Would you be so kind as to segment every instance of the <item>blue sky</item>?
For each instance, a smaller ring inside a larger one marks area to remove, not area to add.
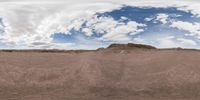
[[[4,11],[5,7],[0,8],[0,49],[45,49],[51,48],[62,49],[95,49],[101,47],[105,47],[113,43],[134,43],[147,44],[152,45],[159,48],[171,48],[175,47],[192,48],[200,49],[200,15],[199,10],[194,8],[200,3],[196,2],[194,6],[190,6],[191,2],[186,2],[179,3],[183,5],[175,5],[171,2],[157,2],[156,0],[152,0],[151,5],[143,5],[139,3],[136,5],[132,5],[121,3],[117,4],[105,1],[105,4],[97,3],[93,3],[79,7],[79,6],[73,8],[64,8],[63,4],[56,4],[61,6],[55,9],[56,5],[47,4],[43,7],[37,4],[29,6],[28,7],[29,3],[25,4],[6,4],[10,9],[6,12]],[[172,5],[170,6],[164,4],[166,4]],[[93,7],[95,9],[89,9]]]
[[[157,47],[166,48],[175,47],[194,48],[198,48],[199,46],[199,40],[197,37],[193,36],[186,36],[186,34],[190,34],[190,32],[189,31],[181,30],[177,28],[171,27],[169,26],[173,23],[169,21],[172,20],[181,21],[191,23],[195,23],[200,21],[200,18],[194,15],[190,12],[186,12],[178,9],[174,7],[162,8],[147,7],[141,8],[143,7],[138,7],[128,6],[124,5],[122,8],[115,10],[107,12],[101,13],[96,13],[97,18],[98,17],[105,17],[112,18],[117,21],[125,23],[127,23],[131,21],[136,21],[134,22],[145,24],[146,26],[142,28],[144,31],[139,33],[135,35],[130,35],[128,36],[132,39],[130,41],[103,41],[98,41],[103,44],[106,42],[106,45],[110,43],[126,43],[130,42],[141,43],[149,44]],[[95,31],[94,30],[92,35],[88,37],[84,35],[83,36],[84,32],[80,31],[87,25],[82,24],[81,28],[76,31],[72,30],[70,34],[60,33],[56,33],[52,35],[54,43],[55,42],[68,42],[80,44],[85,42],[75,38],[79,36],[80,36],[92,42],[94,40],[93,39],[102,37],[105,34],[101,34]],[[163,23],[159,20],[156,20],[156,18],[159,14],[168,15],[167,22],[168,23]],[[174,43],[175,44],[169,44],[163,45],[165,44],[160,44],[160,39],[168,38],[169,36],[170,40],[166,40],[166,41],[170,41]],[[181,43],[184,42],[180,40],[187,40],[191,42],[192,43]],[[140,39],[144,41],[136,41],[133,39]],[[147,20],[149,18],[152,20]],[[84,22],[87,23],[87,21]]]

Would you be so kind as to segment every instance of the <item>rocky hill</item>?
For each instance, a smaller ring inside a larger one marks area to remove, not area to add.
[[[121,49],[119,50],[124,49],[128,50],[133,49],[157,49],[154,47],[149,45],[139,44],[127,43],[129,44],[112,44],[106,48],[109,49]]]

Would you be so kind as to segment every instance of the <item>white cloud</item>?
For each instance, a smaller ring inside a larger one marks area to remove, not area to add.
[[[153,21],[155,23],[161,22],[162,24],[166,24],[170,22],[172,20],[168,17],[172,16],[173,17],[177,17],[180,15],[174,15],[170,14],[170,15],[164,13],[160,13],[155,16],[148,17],[144,19],[144,20],[148,22],[149,21]]]
[[[121,18],[122,21],[127,20],[128,20],[128,18],[123,16]]]
[[[145,44],[149,44],[149,40],[148,42],[144,39],[140,37],[135,37],[137,38],[133,38],[132,42],[134,43]]]
[[[170,26],[170,27],[177,28],[181,30],[182,30],[186,31],[191,32],[187,35],[196,36],[200,37],[200,23],[193,23],[181,21],[173,21],[171,25]]]
[[[134,21],[130,21],[127,23],[122,22],[114,20],[113,18],[109,17],[99,17],[99,19],[96,15],[94,18],[88,20],[86,24],[87,29],[86,32],[84,28],[83,33],[84,31],[87,36],[87,34],[91,34],[91,30],[93,30],[93,32],[103,34],[103,37],[102,35],[101,40],[105,40],[116,41],[129,41],[130,39],[128,35],[133,35],[138,34],[138,33],[143,31],[144,30],[138,27],[145,27],[146,25],[138,23]]]
[[[0,29],[3,29],[4,27],[1,21],[1,18],[0,20]]]
[[[200,15],[200,4],[198,3],[186,1],[171,0],[165,1],[167,0],[150,0],[146,1],[138,0],[84,0],[84,2],[80,0],[57,0],[59,1],[51,0],[36,0],[32,1],[28,0],[8,0],[4,1],[0,0],[0,13],[4,23],[6,27],[5,30],[5,34],[2,36],[4,40],[2,41],[11,45],[11,44],[20,45],[25,45],[29,46],[35,42],[42,42],[47,44],[53,41],[50,36],[56,32],[62,32],[66,34],[70,34],[69,30],[73,28],[76,29],[80,29],[80,25],[86,20],[91,20],[95,21],[96,19],[91,19],[96,12],[101,12],[110,11],[114,9],[119,9],[123,4],[142,7],[146,6],[157,7],[169,7],[173,6],[176,7],[180,7],[179,9],[187,11],[191,10],[195,14]],[[120,22],[115,22],[110,19],[106,19],[107,23],[102,21],[102,23],[94,26],[95,30],[103,34],[104,34],[103,39],[114,40],[130,40],[127,37],[127,33],[132,33],[132,35],[136,34],[139,32],[144,31],[136,27],[141,25],[133,22],[127,25]],[[91,28],[87,28],[83,30],[87,36],[92,36]],[[111,28],[117,24],[119,26],[115,29]],[[161,19],[162,22],[166,23],[167,20]],[[106,34],[105,33],[108,28],[110,33]],[[196,30],[194,33],[197,34]],[[92,24],[88,26],[93,26]],[[126,18],[121,18],[124,19]]]
[[[177,38],[178,42],[179,40],[181,44],[185,46],[196,46],[198,44],[196,42],[190,39],[181,38]]]
[[[50,43],[52,42],[48,43],[46,43],[40,42],[42,43],[38,42],[36,42],[34,43],[30,45],[29,45],[28,49],[29,48],[42,49],[40,48],[45,49],[66,49],[67,46],[69,49],[69,46],[71,50],[74,45],[73,43]],[[25,48],[27,48],[26,46]]]
[[[151,21],[155,18],[151,17],[149,18],[145,18],[144,20],[148,22],[149,21]]]
[[[155,20],[158,21],[159,21],[163,24],[167,24],[168,22],[169,15],[161,13],[162,14],[159,14],[157,15]]]
[[[17,44],[30,46],[32,43],[37,42],[42,42],[46,44],[50,43],[52,40],[51,35],[55,33],[56,32],[62,32],[66,34],[70,34],[69,30],[74,29],[80,29],[82,22],[83,22],[87,19],[91,18],[96,12],[100,12],[109,11],[113,9],[119,8],[119,6],[117,5],[112,4],[108,3],[100,3],[81,5],[71,5],[67,6],[64,4],[57,4],[57,6],[53,5],[43,5],[35,4],[37,5],[23,4],[9,4],[1,6],[0,11],[1,14],[3,18],[3,22],[6,26],[5,30],[5,34],[1,37],[3,38],[3,42],[9,45],[14,44],[12,45],[17,45]],[[1,2],[0,5],[2,5]]]
[[[167,37],[162,37],[158,39],[157,38],[158,43],[158,47],[163,48],[174,48],[178,47],[187,48],[198,48],[197,44],[194,40],[183,38],[177,38],[174,36],[165,36]]]
[[[93,34],[92,29],[88,28],[84,28],[83,27],[82,32],[84,32],[86,36],[91,36]]]
[[[0,20],[0,34],[2,34],[4,30],[4,26],[1,22]],[[1,38],[1,37],[0,36],[0,38]]]
[[[166,48],[179,47],[177,46],[179,45],[172,40],[176,38],[173,36],[166,36],[168,37],[164,37],[157,39],[158,43],[158,47],[162,48]]]

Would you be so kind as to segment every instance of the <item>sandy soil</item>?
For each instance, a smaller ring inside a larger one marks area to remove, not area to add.
[[[119,50],[115,51],[111,50],[103,50],[101,51],[96,51],[76,53],[50,53],[28,52],[0,52],[0,100],[200,100],[200,52],[191,50]]]

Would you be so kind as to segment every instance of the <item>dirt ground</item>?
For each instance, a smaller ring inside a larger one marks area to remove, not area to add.
[[[200,52],[192,50],[120,50],[116,51],[102,50],[103,51],[79,52],[81,53],[72,52],[68,53],[34,52],[0,52],[0,100],[200,100]]]

